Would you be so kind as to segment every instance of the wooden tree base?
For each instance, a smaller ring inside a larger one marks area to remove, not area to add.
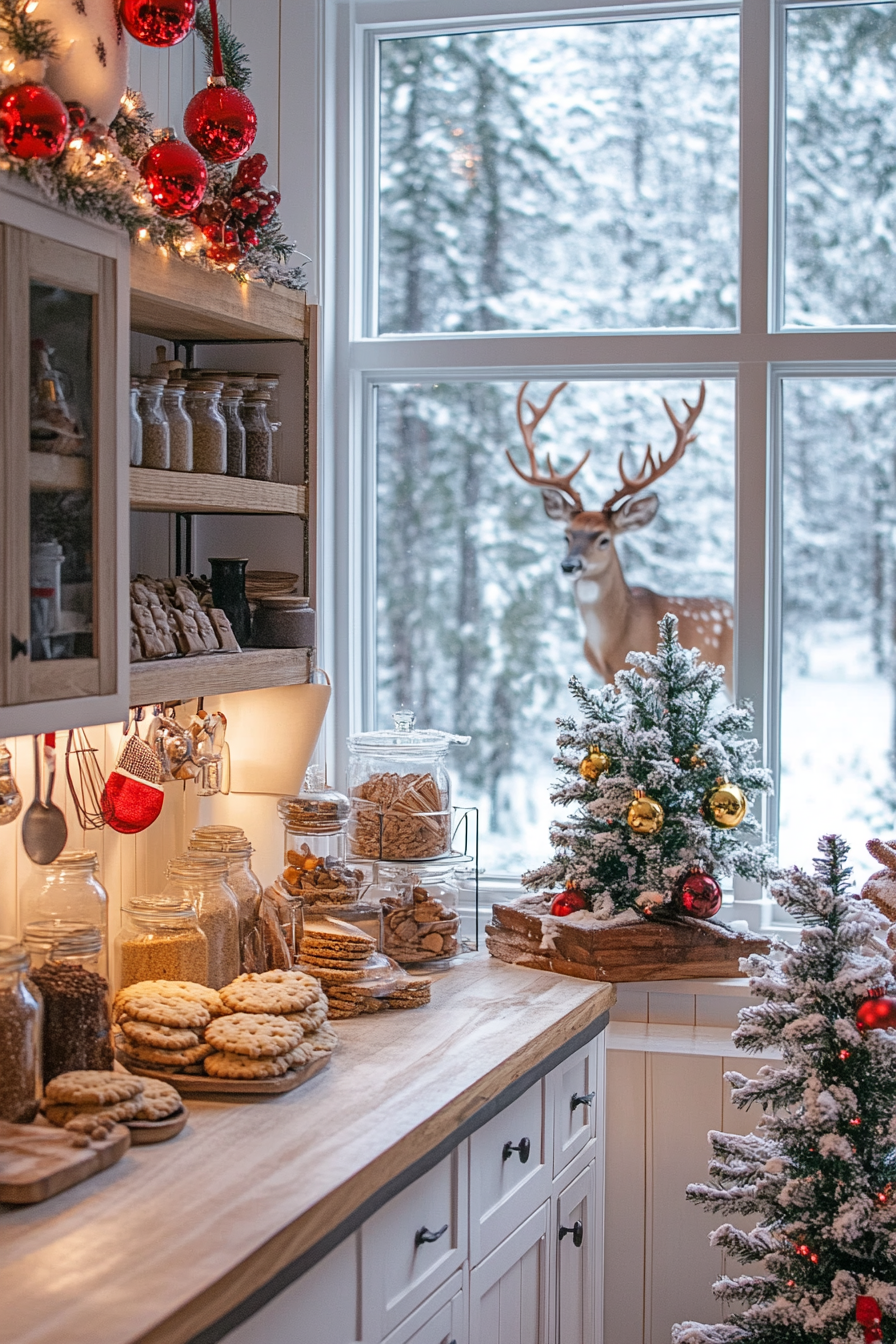
[[[734,977],[740,976],[739,958],[755,953],[768,953],[769,941],[756,935],[735,933],[725,926],[688,917],[610,926],[604,929],[588,929],[572,924],[558,927],[552,934],[554,949],[542,947],[543,933],[540,919],[515,905],[494,905],[492,923],[486,927],[486,944],[491,955],[506,962],[590,980],[618,983],[655,980]]]

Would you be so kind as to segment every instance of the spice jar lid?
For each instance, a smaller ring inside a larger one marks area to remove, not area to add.
[[[131,898],[129,905],[122,907],[122,912],[130,916],[136,921],[142,923],[184,923],[196,920],[197,916],[193,905],[188,898],[162,894],[153,894]]]
[[[30,966],[30,954],[19,940],[8,937],[0,937],[0,974],[27,971]]]
[[[204,854],[222,854],[232,858],[250,858],[254,852],[254,848],[246,837],[229,839],[201,838],[194,838],[189,841],[188,852],[190,856]]]
[[[167,378],[159,376],[146,376],[139,381],[142,388],[150,389],[164,387],[167,382]]]
[[[95,955],[102,951],[103,941],[102,931],[98,926],[80,922],[57,920],[40,920],[27,923],[24,930],[23,944],[31,954],[41,954],[51,960],[54,954],[63,957]]]
[[[266,388],[271,390],[275,390],[279,387],[280,375],[266,374],[260,374],[256,376],[256,383],[259,388]]]
[[[199,875],[226,876],[228,864],[220,851],[190,851],[170,860],[167,867],[168,878],[179,877],[187,878]]]
[[[247,389],[244,395],[244,403],[268,403],[271,399],[271,393],[266,390],[253,390]]]
[[[210,824],[193,827],[193,838],[209,838],[234,839],[239,838],[246,839],[246,833],[242,828],[235,825],[221,824]]]
[[[95,870],[97,865],[97,851],[73,850],[63,850],[51,863],[44,866],[47,871],[56,871],[74,868],[79,868]]]
[[[229,386],[243,390],[256,387],[256,376],[252,374],[226,374],[226,380]]]
[[[393,730],[377,730],[356,734],[347,738],[349,749],[362,753],[375,753],[385,748],[396,753],[419,754],[422,748],[435,755],[443,755],[451,744],[468,744],[471,740],[470,735],[459,735],[436,730],[421,729],[415,730],[415,715],[408,711],[397,711],[392,715],[395,726]]]
[[[324,787],[316,790],[303,790],[299,795],[281,798],[278,802],[278,814],[288,829],[300,831],[307,830],[338,829],[350,814],[350,803],[348,798],[334,789]]]
[[[221,391],[224,385],[222,380],[214,379],[197,380],[190,381],[189,387],[190,393],[201,392],[210,392]]]

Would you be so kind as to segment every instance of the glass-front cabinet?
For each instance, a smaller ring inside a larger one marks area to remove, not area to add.
[[[118,717],[127,705],[127,664],[124,657],[126,559],[121,563],[121,543],[126,543],[127,387],[127,244],[119,232],[69,217],[3,191],[0,195],[2,402],[0,409],[0,458],[3,474],[4,552],[2,588],[0,680],[0,736],[105,721]]]

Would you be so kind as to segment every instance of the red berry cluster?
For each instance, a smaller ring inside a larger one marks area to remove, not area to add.
[[[259,243],[258,230],[270,221],[280,201],[279,191],[262,189],[261,182],[268,165],[264,155],[256,154],[242,161],[229,188],[229,194],[204,201],[192,218],[208,240],[207,254],[212,261],[222,264],[237,262],[245,256],[249,249]]]

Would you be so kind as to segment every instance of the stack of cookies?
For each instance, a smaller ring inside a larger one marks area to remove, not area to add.
[[[84,1138],[84,1147],[89,1139],[98,1140],[107,1137],[113,1125],[134,1120],[162,1120],[174,1114],[182,1108],[181,1097],[175,1088],[161,1080],[139,1078],[124,1072],[81,1070],[57,1075],[47,1086],[42,1106],[46,1118],[52,1124],[63,1127]]]
[[[113,1021],[118,1028],[117,1055],[126,1067],[173,1073],[203,1074],[203,1061],[215,1048],[204,1040],[205,1029],[213,1020],[230,1012],[215,990],[190,981],[151,980],[138,982],[119,991],[113,1005]]]
[[[384,1008],[409,1008],[422,1006],[430,1001],[431,979],[405,977],[395,968],[398,979],[390,981],[387,990],[371,976],[379,963],[395,965],[376,958],[376,945],[373,939],[355,927],[335,921],[306,926],[301,943],[300,956],[303,964],[326,990],[330,1019],[344,1019],[377,1012]]]

